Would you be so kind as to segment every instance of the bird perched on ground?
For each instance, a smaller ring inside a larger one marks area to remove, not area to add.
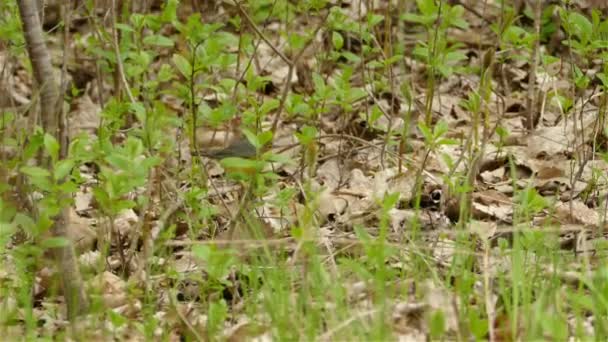
[[[251,176],[261,172],[264,166],[262,161],[256,160],[257,152],[256,147],[242,134],[242,130],[240,126],[241,119],[237,117],[229,121],[224,130],[213,130],[202,128],[197,132],[197,137],[198,155],[217,160],[219,160],[221,165],[227,173],[242,179],[247,179]]]
[[[219,160],[222,167],[223,167],[227,174],[235,176],[237,179],[254,175],[262,171],[264,165],[263,161],[255,160],[257,153],[255,146],[250,143],[245,137],[244,137],[232,142],[225,148],[213,151],[202,151],[201,155],[214,159]]]
[[[218,160],[231,157],[244,158],[252,158],[256,156],[256,150],[255,146],[248,141],[244,136],[230,142],[227,147],[219,149],[208,151],[201,151],[201,155],[214,159]]]

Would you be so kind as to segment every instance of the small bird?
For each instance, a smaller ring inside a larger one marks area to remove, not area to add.
[[[232,157],[242,158],[246,159],[255,157],[257,152],[255,146],[248,141],[245,137],[240,137],[240,138],[232,142],[225,148],[212,151],[201,151],[202,155],[210,158],[219,160],[222,159]]]
[[[227,174],[236,179],[246,179],[261,172],[264,166],[264,162],[256,159],[257,153],[255,146],[248,141],[245,137],[240,137],[240,138],[232,142],[225,148],[206,151],[200,151],[200,155],[220,161],[220,165],[223,167]]]

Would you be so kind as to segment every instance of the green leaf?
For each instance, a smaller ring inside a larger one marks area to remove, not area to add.
[[[425,139],[425,142],[429,143],[432,142],[433,138],[433,135],[430,129],[424,122],[420,122],[418,126],[421,132]]]
[[[445,328],[445,318],[444,313],[440,310],[436,310],[438,311],[433,312],[430,318],[429,326],[430,330],[430,335],[432,340],[436,340],[440,338],[444,334]]]
[[[65,238],[61,237],[51,237],[45,239],[41,241],[41,247],[46,248],[55,248],[64,247],[69,245],[69,240]]]
[[[33,236],[36,236],[38,232],[37,229],[36,223],[31,217],[26,215],[22,213],[17,213],[14,218],[13,220],[16,225],[24,231],[29,234]]]
[[[280,102],[278,99],[271,99],[263,102],[259,109],[260,114],[265,115],[279,106]]]
[[[602,83],[602,85],[605,87],[603,88],[608,88],[608,75],[605,73],[598,73],[596,76],[599,78]]]
[[[166,82],[171,80],[174,76],[174,75],[169,64],[162,64],[157,76],[158,76],[158,81],[161,82]]]
[[[23,173],[31,178],[46,178],[50,176],[50,172],[46,169],[35,166],[25,166],[20,169],[22,173]]]
[[[450,22],[451,26],[454,26],[464,30],[468,29],[468,22],[463,19],[462,20],[463,13],[464,15],[464,10],[463,6],[459,5],[452,7],[449,12]]]
[[[174,43],[171,39],[161,35],[152,35],[145,37],[143,40],[144,44],[149,45],[163,47],[173,47]]]
[[[448,131],[448,125],[446,121],[442,120],[438,122],[437,123],[433,130],[433,136],[435,139],[440,137]]]
[[[52,160],[55,161],[58,159],[59,149],[60,151],[60,146],[56,139],[51,135],[45,132],[44,137],[44,144],[46,152],[50,155]]]
[[[397,192],[393,193],[392,193],[385,195],[382,202],[382,206],[385,211],[395,208],[396,205],[399,199],[399,195],[401,195]]]
[[[111,322],[113,326],[119,328],[123,326],[129,321],[127,318],[120,314],[112,310],[108,310],[107,312],[109,316]]]
[[[0,254],[4,255],[5,252],[7,247],[8,247],[14,233],[18,231],[14,224],[8,223],[0,222]]]
[[[145,122],[145,118],[146,110],[142,102],[136,102],[134,103],[129,103],[130,110],[133,112],[140,123],[144,123]]]
[[[113,154],[106,156],[105,160],[112,166],[120,170],[124,170],[126,171],[130,170],[132,165],[133,165],[133,161],[130,157],[122,155],[118,153],[113,153]]]
[[[161,19],[163,22],[170,23],[177,21],[177,6],[179,5],[179,1],[177,0],[169,0],[165,2],[164,8],[161,14]]]
[[[187,79],[190,79],[192,76],[192,67],[190,63],[186,58],[181,55],[177,54],[174,54],[172,58],[173,62],[182,75]]]
[[[307,145],[313,142],[316,137],[318,133],[317,129],[313,126],[304,125],[301,129],[299,133],[297,131],[295,134],[298,139],[303,145]]]
[[[368,25],[370,28],[375,26],[384,20],[384,16],[376,14],[368,14],[368,19],[367,17]]]
[[[587,17],[579,13],[571,12],[568,16],[568,23],[567,28],[571,28],[570,33],[579,37],[582,42],[585,43],[589,40],[593,32],[593,26]]]
[[[258,134],[258,139],[257,139],[260,146],[257,146],[255,147],[260,148],[265,145],[272,140],[273,136],[273,135],[272,131],[268,130],[270,131],[265,131]]]
[[[341,50],[344,44],[344,40],[341,34],[337,31],[333,31],[332,34],[332,44],[335,50]]]
[[[372,107],[371,114],[369,120],[369,124],[372,125],[379,119],[382,115],[383,114],[378,105],[373,105]]]
[[[53,176],[55,180],[60,180],[64,178],[70,173],[73,168],[75,164],[74,160],[70,159],[66,159],[58,162],[54,167],[54,174]]]
[[[134,32],[133,28],[129,25],[121,23],[116,23],[116,28],[117,28],[122,31],[127,32]]]
[[[435,0],[417,0],[416,2],[419,10],[423,15],[428,16],[436,16],[438,12],[438,7],[435,3]]]
[[[467,59],[467,57],[463,52],[459,51],[451,51],[453,52],[448,52],[445,56],[445,62],[448,63],[454,63]]]
[[[316,93],[322,94],[326,91],[327,87],[323,78],[320,74],[319,74],[315,72],[312,75],[312,79]]]

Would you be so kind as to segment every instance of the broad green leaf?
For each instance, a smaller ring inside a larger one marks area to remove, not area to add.
[[[344,44],[344,40],[341,34],[337,31],[333,31],[332,34],[332,44],[335,50],[341,50]]]
[[[59,149],[60,151],[60,146],[57,140],[51,135],[45,132],[44,137],[44,145],[46,151],[54,162],[58,159]]]
[[[173,47],[174,43],[170,38],[160,35],[152,35],[145,37],[143,40],[144,44],[162,47]]]
[[[40,167],[34,166],[25,166],[20,169],[22,173],[23,173],[32,178],[46,178],[50,176],[50,172],[46,169]]]
[[[69,245],[69,240],[65,238],[61,237],[51,237],[49,238],[43,239],[41,242],[41,247],[46,248],[53,248],[64,247]]]
[[[74,160],[70,159],[66,159],[58,162],[54,167],[54,175],[53,175],[55,180],[60,180],[66,177],[71,171],[75,164]]]
[[[172,59],[174,64],[180,72],[186,79],[190,79],[192,76],[192,67],[190,63],[186,58],[181,55],[178,54],[174,54]]]

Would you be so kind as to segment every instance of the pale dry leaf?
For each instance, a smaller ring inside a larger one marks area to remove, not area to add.
[[[480,176],[482,180],[485,184],[495,184],[505,180],[507,176],[507,171],[506,169],[501,167],[502,168],[497,168],[493,170],[489,170],[481,172]]]
[[[469,226],[469,230],[473,233],[479,236],[482,240],[486,241],[493,237],[497,229],[497,225],[496,222],[490,222],[476,221],[476,220],[471,222]]]
[[[268,226],[272,228],[274,234],[279,233],[297,224],[299,214],[306,212],[303,204],[295,202],[291,202],[284,206],[282,210],[270,201],[263,201],[264,204],[258,208],[259,215]]]
[[[400,200],[404,202],[409,202],[413,197],[416,177],[413,171],[404,172],[400,174],[397,168],[387,168],[378,172],[374,175],[373,190],[373,199],[382,200],[387,193],[399,193]]]
[[[396,334],[397,341],[400,342],[415,342],[424,341],[428,340],[428,339],[427,335],[423,332],[419,330],[412,330],[405,333],[400,333]]]
[[[275,53],[275,51],[265,43],[259,46],[257,53],[261,70],[257,71],[261,74],[269,76],[271,81],[277,89],[281,88],[287,79],[289,72],[289,65]],[[280,50],[285,45],[285,41],[279,38],[279,42],[274,42],[275,46]],[[292,73],[290,84],[295,84],[299,81],[296,73]],[[268,29],[272,29],[271,25],[269,25]]]
[[[429,155],[425,165],[425,170],[433,173],[436,172],[442,174],[444,174],[450,171],[450,167],[444,158],[448,156],[453,164],[459,158],[462,153],[462,148],[458,145],[441,145],[438,149],[438,153]],[[466,163],[461,163],[457,165],[456,172],[464,172],[466,169]]]
[[[344,197],[335,195],[329,189],[325,189],[319,196],[319,206],[318,210],[324,220],[331,219],[335,219],[339,216],[343,214],[348,205],[348,201]]]
[[[78,259],[80,264],[84,269],[92,271],[96,269],[99,265],[99,261],[101,260],[101,253],[98,251],[86,251],[80,255]]]
[[[333,139],[324,142],[323,147],[324,145],[324,153],[331,156],[335,155],[339,155],[349,150],[349,146],[344,140],[338,139]],[[332,120],[331,125],[337,126],[332,130],[334,131],[338,130],[338,126],[337,122],[333,121]]]
[[[82,217],[79,216],[74,209],[70,208],[69,211],[68,236],[78,252],[82,252],[91,250],[97,237],[96,232],[92,228],[94,220]]]
[[[223,337],[227,342],[231,342],[250,341],[254,340],[261,341],[272,341],[269,328],[259,324],[260,323],[253,322],[248,319],[244,319],[239,322],[231,326],[226,328],[223,333]]]
[[[450,262],[453,258],[456,252],[455,246],[455,242],[447,237],[441,236],[434,242],[434,247],[432,252],[434,258],[442,263],[446,264]]]
[[[126,291],[126,283],[120,277],[110,272],[106,271],[89,280],[88,286],[89,286],[101,291],[101,298],[105,306],[109,308],[116,308],[128,304],[128,297]]]
[[[332,191],[338,187],[340,183],[341,177],[341,172],[338,159],[336,158],[331,158],[319,166],[317,170],[317,179],[323,186]]]
[[[513,206],[511,198],[507,196],[503,193],[492,189],[476,192],[473,194],[472,213],[472,217],[479,219],[493,218],[505,222],[510,222],[513,212]]]
[[[369,195],[373,184],[371,179],[363,173],[363,171],[359,169],[353,169],[350,174],[349,181],[349,191],[362,194]]]
[[[390,219],[391,226],[394,233],[398,233],[402,232],[404,226],[418,216],[415,210],[406,210],[393,208],[390,209],[388,214]]]
[[[69,123],[68,127],[70,140],[72,140],[81,133],[83,133],[89,136],[94,135],[101,122],[100,114],[101,112],[101,108],[98,104],[94,103],[90,97],[86,94],[74,100],[72,110],[68,115],[69,119]]]
[[[545,158],[551,157],[560,154],[564,154],[573,148],[576,142],[577,147],[581,142],[588,142],[592,137],[593,131],[592,126],[597,118],[597,112],[594,110],[586,110],[583,115],[583,119],[577,119],[576,125],[570,120],[562,120],[558,125],[551,127],[540,127],[527,137],[527,152],[529,157],[534,158],[541,156]]]
[[[346,291],[348,299],[350,303],[355,303],[368,297],[369,295],[369,288],[367,283],[363,281],[359,281],[352,283],[348,283],[346,286]]]
[[[190,251],[181,251],[175,256],[176,260],[172,262],[172,266],[178,274],[184,274],[197,271],[201,269],[201,264],[202,262],[200,258],[196,258]]]
[[[556,208],[555,215],[557,219],[564,223],[573,224],[581,224],[592,227],[594,226],[598,226],[600,222],[600,214],[595,210],[590,208],[581,201],[577,199],[570,202],[559,203]]]
[[[397,302],[393,307],[392,320],[393,318],[393,327],[397,336],[399,341],[416,341],[427,340],[424,331],[426,327],[425,316],[427,313],[429,308],[427,304],[414,299],[407,302]]]
[[[133,209],[125,209],[120,212],[117,216],[114,221],[114,227],[121,235],[126,236],[131,233],[131,229],[136,225],[139,220],[138,216]]]
[[[75,195],[74,196],[74,203],[76,212],[80,212],[85,211],[91,209],[91,204],[93,197],[93,193],[91,192],[77,191]]]
[[[24,70],[17,64],[12,63],[5,52],[0,52],[0,62],[2,62],[2,69],[0,69],[3,82],[0,82],[0,89],[2,93],[8,95],[0,97],[0,108],[11,106],[25,106],[30,104],[32,96],[31,85],[31,78],[25,70]]]
[[[359,224],[363,224],[369,217],[375,218],[375,211],[379,205],[372,198],[368,197],[364,197],[362,198],[351,198],[349,204],[345,213],[339,217],[339,222],[348,226]]]
[[[397,173],[395,168],[388,168],[380,171],[374,174],[373,183],[371,190],[372,192],[372,198],[375,200],[379,200],[383,199],[386,194],[390,192],[394,192],[390,188],[388,184],[388,180],[392,177],[394,177]]]
[[[347,0],[345,1],[339,1],[340,5],[345,8],[346,14],[354,21],[358,21],[366,16],[368,11],[367,2],[360,0]]]
[[[458,314],[455,310],[453,303],[457,302],[457,300],[452,293],[435,285],[429,281],[427,281],[427,292],[425,298],[427,304],[431,310],[437,310],[442,311],[444,315],[446,332],[450,333],[454,333],[458,331]]]

